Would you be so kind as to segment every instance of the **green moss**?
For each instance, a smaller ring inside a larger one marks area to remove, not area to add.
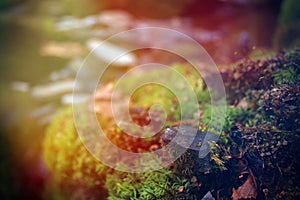
[[[110,171],[100,163],[94,160],[85,149],[78,138],[73,122],[71,109],[66,109],[50,126],[45,137],[45,159],[54,176],[54,181],[60,184],[82,188],[90,187],[99,192],[100,185],[104,184],[109,193],[109,200],[133,199],[201,199],[209,190],[216,196],[217,191],[222,191],[224,198],[230,198],[233,187],[241,187],[241,168],[251,169],[261,186],[270,189],[270,198],[277,199],[279,193],[283,190],[287,192],[286,198],[292,199],[298,196],[290,191],[298,191],[294,185],[300,179],[295,174],[299,158],[299,109],[299,50],[295,49],[287,52],[281,52],[274,56],[260,60],[246,60],[233,70],[227,69],[228,78],[226,84],[232,105],[228,106],[226,119],[222,134],[217,142],[209,142],[211,150],[207,157],[199,160],[198,153],[195,149],[189,149],[167,169],[163,169],[136,174]],[[148,114],[149,108],[155,103],[162,104],[167,113],[167,127],[175,124],[180,118],[180,106],[174,94],[160,85],[155,84],[142,87],[133,93],[131,100],[130,111],[133,121],[142,126],[149,123]],[[160,135],[145,140],[140,138],[130,137],[102,112],[98,117],[99,122],[105,128],[105,133],[111,142],[127,151],[136,152],[150,151],[153,146],[160,147]],[[210,97],[205,85],[196,72],[188,66],[176,66],[173,68],[185,76],[197,95],[199,107],[203,111],[200,120],[201,131],[206,131],[210,121],[211,113]],[[190,93],[184,94],[187,100],[183,106],[187,106],[189,112],[187,116],[192,121],[199,110],[188,101]],[[124,94],[137,83],[140,76],[127,78],[124,88]],[[170,83],[177,83],[175,76],[162,77],[156,72],[149,72],[146,77],[167,78]],[[179,86],[186,92],[187,85]],[[276,189],[272,181],[269,177],[276,181]],[[83,194],[82,198],[89,198]]]
[[[284,84],[291,85],[297,85],[297,84],[300,80],[300,58],[299,51],[296,50],[292,51],[288,51],[285,55],[285,56],[288,60],[288,62],[282,64],[282,67],[278,69],[278,70],[274,72],[273,76],[275,84],[276,85],[280,85]]]
[[[270,122],[275,126],[281,129],[285,130],[289,130],[300,131],[299,126],[300,128],[300,119],[299,115],[300,111],[300,91],[299,87],[294,87],[283,85],[284,86],[275,87],[271,90],[267,91],[261,98],[261,108],[266,119]]]
[[[264,60],[269,58],[272,57],[276,56],[276,52],[268,49],[258,48],[260,49],[255,49],[247,56],[252,60]]]
[[[284,69],[280,70],[277,72],[273,74],[274,79],[277,84],[290,84],[295,82],[295,83],[300,81],[300,74],[297,73],[295,69],[290,68],[288,69]]]
[[[97,160],[86,150],[76,132],[73,120],[73,113],[71,108],[67,108],[55,119],[47,129],[44,141],[44,158],[48,167],[52,173],[52,184],[55,185],[66,193],[70,193],[75,187],[82,186],[83,188],[98,187],[105,182],[105,173],[107,172],[107,168]]]
[[[186,65],[176,65],[171,68],[173,69],[187,79],[189,85],[184,84],[184,82],[177,80],[178,76],[176,73],[172,73],[165,77],[161,75],[159,70],[151,71],[143,75],[131,76],[125,80],[126,84],[122,88],[120,92],[126,94],[130,92],[130,88],[133,88],[139,81],[139,79],[144,78],[148,80],[154,80],[158,78],[163,81],[172,84],[176,83],[176,88],[180,88],[182,93],[184,103],[180,105],[174,93],[167,88],[161,85],[157,84],[151,84],[140,87],[139,89],[135,91],[131,98],[132,102],[132,107],[141,107],[148,108],[154,104],[158,104],[163,106],[168,116],[170,121],[177,121],[181,119],[181,111],[184,107],[190,113],[186,113],[185,116],[188,119],[193,119],[198,114],[199,106],[201,107],[203,105],[210,102],[210,95],[207,89],[205,89],[205,84],[198,73],[192,66]],[[199,105],[194,105],[192,101],[189,101],[190,98],[191,100],[196,93]],[[195,93],[189,93],[191,86],[194,92]],[[171,125],[168,122],[167,125]]]
[[[108,175],[107,180],[105,185],[109,193],[108,200],[136,200],[140,199],[147,200],[154,200],[158,199],[161,200],[170,199],[174,199],[173,193],[176,188],[174,184],[176,181],[175,175],[173,175],[172,171],[163,168],[155,171],[151,171],[152,166],[148,166],[150,171],[145,172],[141,173],[127,173],[115,171],[113,175]]]
[[[81,185],[85,187],[93,187],[104,183],[106,174],[108,169],[103,165],[92,157],[83,145],[77,134],[74,124],[73,117],[73,113],[71,108],[67,108],[51,123],[47,130],[44,142],[44,157],[49,168],[53,174],[53,181],[62,187],[69,186]],[[131,112],[133,120],[139,125],[143,125],[147,124],[148,108],[154,103],[158,103],[162,105],[166,108],[168,115],[168,123],[172,124],[180,119],[180,107],[173,93],[157,85],[151,85],[140,89],[134,93],[132,99]],[[132,137],[121,131],[113,121],[108,119],[103,113],[98,115],[98,119],[105,133],[112,143],[128,151],[139,152],[148,151],[153,144],[159,144],[159,136],[147,140],[147,139]],[[208,92],[204,90],[204,85],[196,72],[187,67],[178,66],[173,68],[186,77],[198,94],[199,102],[206,102],[210,99]],[[184,106],[188,107],[190,119],[191,119],[197,110],[195,105],[190,105],[188,99],[190,94],[186,94],[187,100]],[[134,77],[128,81],[128,85],[135,84],[139,77]],[[157,76],[157,73],[151,73],[146,76]],[[173,77],[168,77],[171,82]],[[182,85],[183,88],[188,86]]]
[[[230,103],[237,104],[239,103],[241,99],[247,99],[250,103],[255,104],[255,99],[262,95],[263,91],[271,88],[278,83],[282,79],[286,77],[278,74],[283,70],[293,70],[297,74],[299,74],[300,56],[300,52],[298,48],[293,50],[279,52],[276,56],[273,56],[266,59],[260,60],[253,60],[249,59],[245,60],[239,64],[232,70],[227,70],[227,79],[225,85],[227,94],[229,98]]]
[[[295,186],[299,179],[296,169],[299,164],[299,109],[300,102],[299,99],[299,67],[300,63],[299,50],[295,49],[280,53],[270,58],[256,61],[248,60],[238,66],[230,76],[228,88],[230,99],[239,99],[234,104],[236,107],[242,100],[247,102],[247,114],[240,113],[234,118],[235,126],[228,133],[227,137],[229,142],[227,144],[230,148],[232,156],[238,155],[247,160],[248,165],[255,175],[255,177],[261,186],[269,190],[266,199],[299,199],[299,188]],[[220,146],[225,146],[221,143]]]
[[[225,121],[223,127],[223,131],[227,132],[231,130],[237,123],[245,123],[248,119],[252,113],[245,108],[233,107],[228,107],[226,110],[226,114]],[[201,122],[204,124],[209,124],[211,119],[211,109],[212,111],[211,105],[207,105],[202,115],[201,116]],[[209,130],[212,131],[214,130]]]

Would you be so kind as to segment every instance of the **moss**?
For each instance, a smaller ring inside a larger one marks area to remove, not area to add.
[[[254,60],[248,59],[243,61],[239,64],[232,70],[228,70],[227,75],[227,79],[225,83],[226,89],[229,99],[231,103],[238,104],[242,98],[246,98],[249,102],[253,102],[256,100],[252,97],[259,98],[263,91],[271,88],[278,83],[280,77],[277,75],[284,70],[294,70],[299,75],[300,56],[300,52],[298,48],[293,50],[279,52],[276,56],[271,57],[267,59],[259,60]],[[256,95],[253,94],[256,93]]]
[[[240,120],[228,133],[228,145],[231,146],[230,151],[233,158],[235,153],[240,157],[247,160],[248,166],[254,173],[258,185],[261,185],[257,189],[263,199],[295,199],[299,198],[299,188],[296,186],[300,179],[295,169],[299,166],[299,116],[299,76],[298,78],[300,61],[299,50],[295,49],[290,51],[282,52],[270,58],[256,61],[248,60],[237,67],[230,76],[228,84],[229,93],[231,99],[238,99],[234,104],[236,107],[242,100],[247,102],[247,112],[246,118],[237,116],[234,121],[238,121],[240,117],[247,120]]]
[[[228,107],[226,111],[225,121],[223,127],[223,131],[226,132],[230,131],[230,130],[236,126],[236,124],[243,123],[245,123],[248,119],[249,117],[253,116],[253,113],[246,108],[238,107]],[[202,125],[208,124],[210,122],[211,116],[211,105],[207,105],[207,108],[206,108],[201,116],[201,121]]]
[[[82,143],[76,132],[73,120],[73,113],[71,108],[67,108],[55,119],[47,129],[44,141],[44,157],[47,165],[52,173],[53,177],[52,176],[53,185],[68,195],[73,192],[73,190],[79,186],[88,190],[91,188],[98,187],[102,184],[104,184],[105,178],[105,173],[107,172],[107,168],[93,157],[91,155],[85,148]],[[95,196],[100,195],[100,194],[96,192]]]
[[[97,183],[104,184],[109,193],[109,199],[200,199],[209,191],[215,196],[220,194],[220,198],[229,199],[232,194],[232,188],[237,188],[243,184],[240,175],[245,168],[252,170],[258,184],[257,190],[262,196],[265,188],[270,189],[268,199],[280,199],[283,190],[287,199],[296,199],[299,195],[299,189],[295,185],[300,181],[296,170],[299,165],[299,105],[299,71],[300,53],[298,49],[279,53],[275,56],[260,60],[246,60],[233,70],[227,69],[226,83],[231,104],[228,108],[225,126],[218,142],[209,142],[211,151],[205,158],[199,159],[197,150],[190,148],[167,169],[163,169],[136,174],[110,171],[100,163],[94,161],[82,145],[77,136],[72,119],[72,110],[68,109],[52,123],[47,132],[45,143],[45,158],[57,182],[71,185],[77,183],[91,187]],[[165,88],[158,85],[147,85],[138,89],[131,98],[130,113],[134,122],[142,126],[147,125],[149,121],[148,112],[151,105],[157,103],[163,105],[167,112],[167,122],[165,126],[172,130],[180,118],[180,106],[174,94]],[[162,144],[160,139],[161,133],[148,140],[129,136],[121,130],[103,112],[98,115],[98,120],[105,128],[105,133],[111,142],[127,151],[136,152],[150,151],[154,146],[159,148]],[[186,77],[196,93],[202,114],[200,120],[199,135],[207,133],[211,110],[209,94],[203,82],[192,68],[184,66],[175,66],[174,68]],[[186,100],[186,105],[190,112],[186,121],[193,122],[197,109]],[[125,90],[136,84],[139,77],[131,77],[127,81],[123,93],[127,94]],[[170,75],[167,81],[176,82],[175,78]],[[156,71],[146,75],[159,77]],[[192,122],[189,126],[195,128]],[[68,176],[68,181],[62,179]],[[188,86],[182,85],[183,89]]]
[[[179,177],[178,188],[175,192],[174,199],[187,199],[189,200],[202,199],[205,194],[209,191],[216,191],[220,188],[226,183],[224,182],[228,169],[228,162],[230,158],[229,149],[227,146],[228,143],[227,138],[223,138],[224,140],[216,142],[211,141],[207,143],[209,144],[211,150],[209,154],[203,158],[199,158],[199,151],[201,146],[204,138],[206,134],[214,134],[213,132],[209,132],[198,130],[197,134],[192,145],[188,148],[186,152],[179,157],[170,168],[177,177]],[[179,128],[175,127],[168,128],[163,135],[163,139],[166,144],[176,135],[180,137],[179,140],[182,141],[192,133],[198,129],[190,125],[184,125]],[[173,151],[169,153],[172,155],[176,155],[176,150],[174,153]],[[219,180],[216,184],[216,178]],[[223,141],[227,144],[222,143]]]
[[[77,134],[74,124],[73,117],[73,112],[71,108],[67,108],[51,123],[46,132],[44,143],[44,157],[49,168],[53,175],[53,182],[55,187],[63,191],[68,195],[87,195],[84,193],[95,193],[96,196],[101,194],[101,185],[105,184],[106,175],[113,171],[106,167],[95,159],[85,148]],[[137,90],[131,98],[130,114],[134,122],[142,127],[150,123],[148,113],[150,106],[154,103],[158,103],[164,106],[167,111],[168,116],[166,126],[172,124],[180,119],[180,107],[178,102],[173,93],[158,85],[148,85]],[[97,104],[102,112],[97,113],[98,120],[109,140],[120,148],[132,152],[145,152],[152,151],[154,146],[159,148],[160,144],[160,133],[151,138],[141,138],[133,137],[122,131],[110,117],[105,115],[105,111],[107,111],[107,104]],[[188,66],[176,66],[173,68],[186,77],[198,96],[199,104],[209,102],[210,98],[209,94],[204,84],[194,69]],[[153,172],[154,179],[146,177],[151,174],[143,174],[147,185],[148,183],[150,188],[138,189],[138,195],[142,195],[145,199],[150,198],[147,190],[153,190],[157,198],[163,198],[164,195],[169,195],[164,190],[166,186],[164,185],[162,190],[149,185],[154,183],[158,185],[162,184],[167,184],[169,189],[170,182],[162,180],[171,174],[166,169],[159,172]],[[188,116],[192,120],[196,114],[197,108],[188,101],[190,93],[186,93],[186,100],[185,105],[189,111]],[[132,85],[136,84],[140,76],[129,78],[123,92]],[[146,77],[158,76],[157,72],[150,72]],[[169,82],[176,82],[175,77],[167,77]],[[130,131],[140,135],[145,133],[139,133],[135,130],[130,128]],[[74,194],[74,188],[75,188],[83,194]],[[118,173],[109,177],[122,176],[126,175]],[[125,176],[133,178],[138,176],[128,174]],[[185,87],[191,87],[182,84],[183,92]],[[111,182],[114,178],[109,178],[107,182]],[[136,188],[140,187],[141,183],[137,183]],[[110,190],[112,195],[114,194],[114,189]],[[158,179],[160,181],[155,183]]]
[[[131,173],[115,171],[112,175],[108,175],[107,180],[105,185],[109,193],[108,199],[112,200],[121,199],[135,200],[140,199],[150,200],[159,199],[174,199],[174,192],[177,188],[176,183],[179,179],[172,172],[172,171],[166,168],[159,168],[160,160],[149,155],[144,158],[148,160],[153,161],[151,164],[144,165],[143,162],[137,163],[129,168],[137,168],[142,167],[149,170],[141,173]],[[157,170],[153,171],[154,167]]]
[[[130,152],[133,152],[138,153],[151,151],[151,149],[155,144],[158,148],[160,146],[159,139],[160,141],[160,136],[161,135],[157,134],[153,137],[147,138],[134,137],[121,130],[115,123],[114,121],[107,122],[107,120],[103,119],[103,116],[98,116],[99,120],[99,122],[104,130],[104,132],[109,140],[114,144],[120,148]],[[150,121],[148,115],[148,109],[144,109],[143,107],[138,107],[130,109],[130,113],[132,118],[135,123],[141,126],[147,125]],[[139,132],[139,130],[135,130],[135,127],[131,126],[129,126],[129,130],[131,134],[135,134],[135,136],[140,136],[144,134],[146,133],[144,132]]]
[[[129,173],[115,172],[114,174],[107,177],[106,186],[109,192],[109,200],[122,200],[120,199],[133,200],[141,199],[148,200],[155,200],[157,199],[162,200],[169,199],[173,199],[173,190],[177,189],[174,185],[174,175],[172,175],[172,172],[166,169],[159,169],[161,170],[142,173],[134,174],[136,173]]]
[[[254,61],[252,60],[246,60],[240,64],[233,70],[227,69],[226,73],[228,77],[225,82],[232,105],[228,107],[226,120],[224,128],[219,140],[216,142],[210,142],[210,154],[204,159],[200,160],[189,150],[184,154],[175,162],[174,173],[186,182],[183,192],[176,193],[176,198],[180,199],[197,199],[202,198],[206,191],[211,191],[215,197],[218,190],[218,196],[224,198],[230,198],[232,194],[232,188],[238,188],[244,183],[240,175],[245,168],[251,170],[256,181],[260,187],[255,188],[259,194],[258,199],[278,199],[282,198],[293,199],[298,198],[299,194],[299,188],[295,186],[299,179],[296,169],[299,165],[299,146],[299,136],[298,111],[300,103],[298,97],[300,92],[298,74],[300,57],[298,49],[285,52],[281,52],[275,56]],[[210,106],[206,104],[206,108],[201,118],[202,125],[208,123],[210,119]],[[200,189],[196,189],[193,185],[192,179],[196,179],[197,183],[201,185]],[[266,198],[262,190],[266,188],[270,190]],[[219,179],[218,183],[212,180]]]
[[[297,69],[289,68],[288,69],[284,69],[277,71],[279,72],[274,73],[273,78],[274,76],[274,82],[275,80],[276,84],[291,84],[296,83],[300,81],[300,74],[296,71],[298,71]]]
[[[277,127],[284,130],[289,130],[300,131],[299,126],[300,128],[300,119],[299,115],[300,111],[300,90],[298,87],[284,86],[279,86],[281,87],[276,87],[271,90],[267,91],[262,97],[261,103],[261,107],[267,119],[272,122]]]
[[[164,107],[170,121],[173,122],[180,120],[181,116],[180,112],[182,108],[179,106],[183,106],[190,112],[185,114],[186,119],[193,119],[198,113],[198,107],[200,104],[200,110],[202,105],[210,102],[210,95],[208,91],[205,87],[205,84],[196,70],[192,66],[188,65],[176,65],[171,68],[176,71],[188,80],[189,85],[185,85],[183,81],[177,81],[178,75],[174,73],[170,74],[166,77],[161,76],[160,71],[158,70],[151,71],[146,74],[142,75],[132,76],[126,79],[124,83],[126,83],[122,89],[121,93],[128,94],[131,87],[135,86],[139,79],[142,77],[148,80],[157,79],[158,76],[160,80],[172,84],[177,83],[176,87],[181,89],[182,94],[184,103],[180,105],[174,93],[165,87],[157,84],[153,84],[144,86],[135,91],[131,98],[132,103],[132,107],[141,107],[148,108],[154,104],[158,104]],[[189,101],[195,93],[199,102],[199,105],[193,105],[193,101]],[[194,94],[189,93],[191,86],[194,91]],[[167,125],[171,125],[168,122]]]
[[[276,56],[276,52],[269,49],[258,48],[257,50],[256,48],[247,56],[252,60],[264,60],[269,58],[272,57]],[[233,65],[232,69],[234,67]]]
[[[284,198],[286,199],[299,199],[299,189],[296,185],[300,178],[297,172],[297,168],[299,167],[299,155],[300,151],[299,146],[299,136],[297,131],[287,131],[278,129],[269,123],[267,124],[260,124],[258,123],[251,127],[241,127],[240,129],[244,144],[244,149],[248,149],[253,154],[255,159],[252,159],[252,169],[255,173],[257,181],[262,186],[257,190],[261,190],[267,188],[269,191],[267,198],[272,199],[282,199],[284,197],[279,194],[285,193]]]

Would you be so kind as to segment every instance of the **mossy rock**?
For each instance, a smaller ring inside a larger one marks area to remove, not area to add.
[[[227,94],[229,98],[230,103],[239,103],[241,99],[246,98],[251,102],[255,104],[255,100],[266,90],[270,89],[274,86],[282,84],[283,82],[288,83],[297,82],[298,78],[300,62],[300,52],[297,48],[292,50],[279,52],[277,55],[266,58],[260,59],[246,59],[242,61],[235,67],[231,70],[227,70],[225,84]]]
[[[72,108],[65,108],[62,112],[48,127],[44,141],[44,158],[53,176],[52,183],[53,187],[64,192],[67,196],[78,195],[87,195],[88,191],[93,191],[95,197],[100,196],[108,173],[113,173],[113,170],[105,166],[97,160],[87,151],[79,137],[74,124]],[[169,126],[180,119],[180,106],[173,93],[165,88],[157,85],[147,85],[137,90],[133,95],[131,100],[130,111],[131,116],[134,122],[141,126],[147,125],[149,122],[148,112],[153,103],[158,103],[164,107],[167,113],[167,122],[164,126]],[[138,138],[130,136],[122,131],[107,112],[108,107],[106,102],[101,100],[96,103],[100,110],[97,114],[98,120],[103,129],[104,133],[111,142],[120,148],[130,152],[147,152],[153,150],[153,146],[160,148],[160,133],[151,138]],[[196,93],[199,103],[210,102],[210,97],[208,92],[205,88],[205,84],[193,68],[189,66],[178,65],[173,68],[184,76],[189,82],[191,86],[182,85],[184,91],[185,87],[192,87]],[[192,120],[198,110],[194,105],[190,105],[188,99],[183,106],[186,106],[190,112],[188,115]],[[127,79],[127,86],[134,85],[141,75]],[[146,73],[146,77],[159,76],[157,72]],[[160,77],[170,79],[170,81],[177,82],[170,77]],[[80,194],[76,195],[74,187]],[[124,93],[127,87],[123,90]],[[189,94],[187,93],[187,100]]]
[[[276,87],[268,91],[262,96],[261,107],[265,115],[268,120],[273,122],[276,126],[284,130],[295,131],[300,132],[300,115],[299,117],[300,109],[300,87],[283,86],[279,86],[281,87]]]

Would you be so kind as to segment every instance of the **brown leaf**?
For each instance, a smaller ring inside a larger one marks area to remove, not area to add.
[[[184,186],[180,186],[178,190],[179,194],[180,193],[184,191]]]
[[[254,178],[253,174],[250,169],[247,170],[241,173],[241,175],[249,173],[249,175],[247,179],[242,186],[241,186],[237,189],[232,188],[232,200],[247,199],[255,198],[253,199],[255,199],[257,195],[256,186],[255,178]]]

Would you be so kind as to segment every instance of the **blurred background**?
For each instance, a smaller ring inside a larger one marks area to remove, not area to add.
[[[49,175],[41,154],[44,129],[57,113],[61,107],[72,103],[71,97],[73,83],[77,70],[84,58],[97,42],[103,40],[116,33],[130,29],[151,26],[156,26],[170,28],[183,32],[197,41],[204,47],[219,66],[229,65],[245,57],[260,53],[269,52],[299,44],[299,2],[292,0],[166,0],[140,0],[136,1],[128,0],[0,0],[0,121],[1,125],[0,146],[0,199],[43,199],[44,188]],[[136,52],[129,62],[119,63],[115,71],[111,71],[112,79],[121,71],[133,65],[155,61],[166,64],[171,64],[181,60],[172,55],[153,50]],[[124,38],[107,47],[114,51],[131,43],[165,43],[171,47],[176,44],[176,36],[166,41],[150,33],[142,32],[139,36],[132,38]],[[110,55],[100,53],[99,57],[105,61],[105,57]]]

